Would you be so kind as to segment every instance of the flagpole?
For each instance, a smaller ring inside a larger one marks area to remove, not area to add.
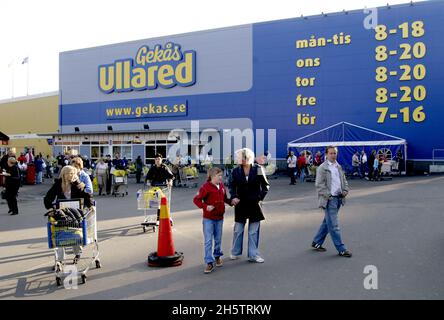
[[[14,65],[14,60],[12,60],[8,65],[8,69],[11,69],[11,98],[13,98],[14,92],[14,67],[13,69]]]
[[[29,59],[28,57],[27,64],[27,97],[29,94]]]
[[[11,98],[15,97],[14,96],[14,65],[12,65],[12,87]]]

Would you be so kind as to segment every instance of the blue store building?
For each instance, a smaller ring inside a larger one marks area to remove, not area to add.
[[[130,42],[60,53],[60,127],[54,146],[55,154],[71,147],[94,159],[104,155],[119,153],[131,160],[139,156],[151,163],[156,152],[166,153],[179,140],[183,142],[184,136],[168,134],[174,129],[182,129],[188,133],[188,153],[195,156],[208,141],[221,140],[212,151],[215,161],[222,160],[242,143],[250,142],[258,154],[268,150],[277,160],[284,160],[289,149],[315,151],[330,143],[344,147],[342,162],[351,162],[351,153],[356,150],[376,150],[391,159],[399,149],[408,161],[407,168],[421,168],[444,154],[444,136],[439,128],[444,124],[443,92],[441,88],[444,80],[444,51],[443,32],[444,1],[429,1],[367,10],[360,10],[253,24]],[[234,137],[243,132],[245,137],[224,151],[224,145],[234,128]],[[245,129],[252,129],[253,137],[247,135]]]

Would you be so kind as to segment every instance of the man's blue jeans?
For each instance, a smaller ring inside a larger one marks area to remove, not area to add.
[[[249,222],[248,229],[248,258],[253,258],[260,255],[258,248],[259,241],[260,227],[260,222]],[[231,254],[235,256],[238,256],[242,254],[243,246],[243,239],[245,223],[235,222],[234,228],[233,239],[233,244]]]
[[[328,199],[327,207],[325,210],[325,217],[322,223],[318,232],[313,241],[317,244],[321,245],[323,244],[328,233],[329,233],[336,248],[339,253],[346,250],[345,246],[342,242],[338,220],[338,214],[340,207],[342,204],[342,200],[336,197],[332,197],[329,201]]]
[[[36,184],[40,184],[42,183],[42,179],[43,173],[42,171],[38,172],[36,174]]]
[[[204,218],[203,221],[204,245],[204,253],[205,255],[204,259],[206,264],[214,263],[216,258],[220,257],[224,254],[221,249],[221,245],[223,225],[223,220],[213,220]],[[214,240],[214,252],[213,249],[213,238]]]

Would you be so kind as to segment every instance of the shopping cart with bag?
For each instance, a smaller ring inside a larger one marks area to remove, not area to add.
[[[198,185],[198,179],[199,175],[196,167],[192,166],[186,166],[179,168],[179,169],[181,184],[181,186],[191,188],[196,188]]]
[[[114,170],[112,174],[112,183],[113,187],[112,194],[116,197],[118,196],[116,195],[121,195],[123,197],[128,194],[128,175],[126,171],[124,170]]]
[[[91,266],[101,269],[101,263],[99,259],[99,250],[97,238],[97,228],[96,207],[94,206],[82,211],[81,199],[73,199],[68,201],[60,201],[56,204],[57,209],[47,213],[48,219],[47,225],[48,243],[49,248],[54,250],[55,263],[54,268],[57,287],[62,284],[62,279],[71,276],[75,276],[80,279],[83,284],[86,283],[87,273]]]
[[[148,228],[151,228],[154,233],[159,222],[157,218],[160,211],[161,200],[162,196],[167,197],[168,205],[171,206],[171,186],[167,185],[161,185],[159,186],[153,186],[149,187],[147,186],[143,189],[139,189],[137,192],[137,208],[144,211],[144,219],[141,224],[143,228],[143,232],[146,232]]]

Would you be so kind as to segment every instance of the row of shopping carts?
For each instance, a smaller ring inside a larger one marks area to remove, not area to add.
[[[197,168],[193,165],[178,165],[169,163],[165,163],[168,167],[175,176],[175,187],[182,187],[195,188],[198,186],[199,172]]]

